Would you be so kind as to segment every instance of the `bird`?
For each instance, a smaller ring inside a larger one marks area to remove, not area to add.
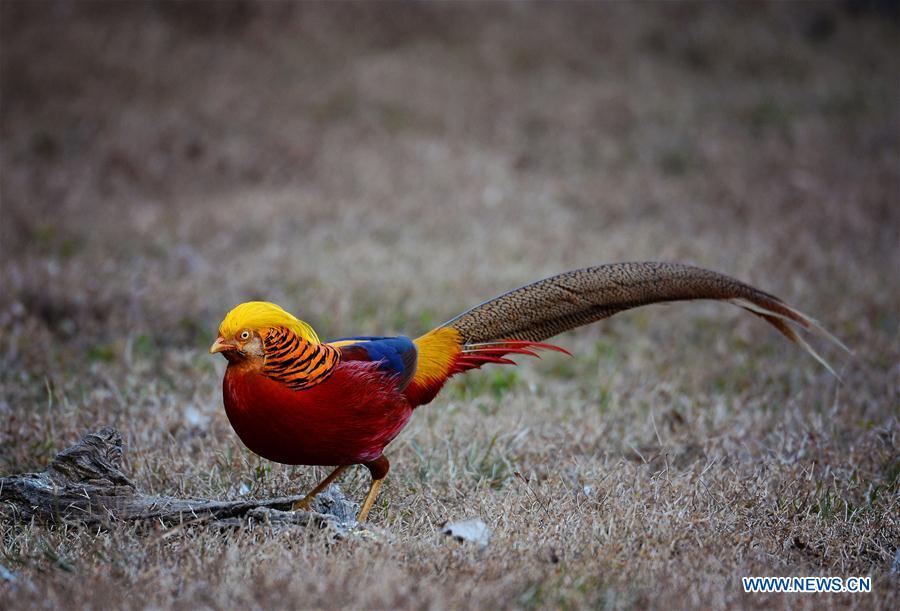
[[[416,409],[431,402],[451,377],[491,364],[512,365],[516,355],[537,356],[540,351],[570,352],[543,340],[632,308],[655,303],[691,300],[727,301],[759,316],[805,350],[836,377],[835,371],[797,332],[817,332],[847,351],[847,347],[815,321],[775,296],[726,275],[690,265],[666,262],[623,262],[572,270],[528,284],[480,303],[415,339],[404,336],[354,336],[323,342],[311,326],[272,302],[251,301],[237,305],[224,316],[209,352],[223,355],[228,362],[223,381],[223,404],[231,426],[246,447],[265,459],[290,465],[331,466],[334,470],[293,506],[291,510],[309,510],[314,499],[352,465],[363,465],[370,471],[371,483],[356,517],[358,524],[366,521],[391,466],[383,451],[408,423]]]

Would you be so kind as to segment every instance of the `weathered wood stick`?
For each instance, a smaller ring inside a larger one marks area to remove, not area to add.
[[[335,522],[348,523],[354,521],[354,507],[337,491],[322,500],[330,514],[300,511],[288,512],[294,502],[302,499],[302,495],[261,500],[220,501],[202,499],[187,499],[142,494],[120,469],[123,451],[121,435],[117,430],[108,427],[86,435],[76,444],[59,453],[43,472],[0,477],[0,518],[25,522],[35,518],[43,521],[77,523],[88,525],[103,524],[119,521],[152,520],[167,526],[196,521],[231,526],[240,525],[243,521],[274,522],[295,525],[340,526]]]

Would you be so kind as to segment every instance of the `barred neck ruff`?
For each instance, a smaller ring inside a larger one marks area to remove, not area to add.
[[[338,349],[326,344],[313,343],[302,338],[291,330],[281,327],[268,329],[263,337],[265,352],[265,363],[262,370],[263,375],[280,382],[295,390],[303,390],[319,384],[329,377],[340,361],[340,353]]]

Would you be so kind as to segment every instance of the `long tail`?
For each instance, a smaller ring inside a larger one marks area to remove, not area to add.
[[[421,394],[421,399],[432,400],[431,388],[439,379],[489,363],[509,363],[508,354],[534,354],[534,349],[555,348],[541,341],[565,331],[603,319],[625,310],[653,303],[702,299],[729,301],[765,319],[789,339],[799,344],[836,377],[834,370],[797,332],[795,328],[818,332],[846,350],[847,348],[813,319],[792,308],[776,297],[726,275],[696,267],[674,263],[648,262],[631,262],[605,265],[566,272],[510,291],[470,309],[416,340],[420,353],[420,363],[426,364],[413,380],[413,391]]]

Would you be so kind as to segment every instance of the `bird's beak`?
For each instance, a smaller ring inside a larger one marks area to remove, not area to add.
[[[220,336],[214,342],[209,349],[209,354],[214,354],[230,350],[234,350],[238,348],[232,343],[227,342],[224,338]]]

